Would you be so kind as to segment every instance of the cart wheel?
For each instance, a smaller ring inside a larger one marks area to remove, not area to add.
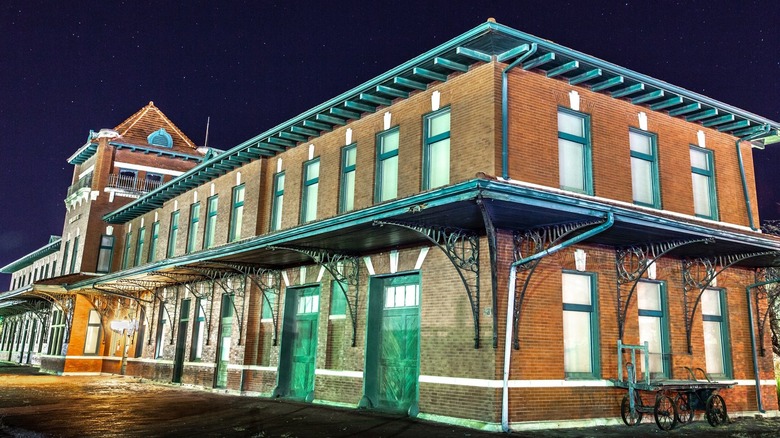
[[[674,403],[671,398],[665,395],[659,395],[656,401],[654,411],[655,422],[660,429],[667,431],[673,429],[677,423],[677,411]]]
[[[674,402],[677,412],[677,419],[680,424],[684,424],[690,422],[693,418],[694,412],[690,404],[690,395],[687,393],[681,392],[676,395]]]
[[[629,395],[625,395],[622,400],[621,405],[621,416],[624,422],[628,426],[633,426],[641,422],[643,414],[639,409],[642,405],[641,397],[635,392],[635,411],[633,416],[630,409],[630,402]]]
[[[705,415],[710,425],[714,427],[728,422],[726,403],[721,396],[717,394],[713,394],[708,399],[706,403]]]

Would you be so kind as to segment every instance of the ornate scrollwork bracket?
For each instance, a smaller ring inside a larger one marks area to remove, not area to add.
[[[777,290],[780,282],[780,268],[773,267],[758,269],[756,272],[756,282],[760,284],[755,288],[755,293],[753,294],[754,304],[756,309],[758,332],[758,343],[759,353],[762,357],[766,355],[766,349],[764,346],[764,338],[766,334],[766,325],[770,318],[772,312],[776,311],[780,298],[780,291]]]

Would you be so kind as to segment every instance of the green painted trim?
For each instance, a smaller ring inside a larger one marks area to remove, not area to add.
[[[591,357],[591,373],[570,372],[565,374],[567,379],[601,379],[601,363],[599,307],[598,280],[598,274],[594,272],[582,272],[563,269],[561,274],[588,276],[590,283],[591,301],[591,305],[579,305],[575,308],[570,304],[562,303],[562,311],[573,311],[586,312],[590,313],[591,339],[591,345],[590,349]]]
[[[389,96],[398,97],[405,99],[409,97],[409,92],[405,91],[385,85],[379,85],[375,87],[376,92]]]
[[[334,108],[336,107],[328,109],[330,113],[336,116],[348,119],[355,119],[353,120],[359,119],[361,115],[360,113],[341,108]]]
[[[190,205],[190,215],[189,224],[187,232],[187,240],[186,253],[193,253],[196,249],[195,245],[196,243],[199,230],[200,212],[200,202],[195,202]]]
[[[204,227],[204,238],[203,247],[206,249],[211,248],[215,243],[216,225],[217,227],[218,202],[219,196],[215,194],[207,199],[207,206],[206,219]]]
[[[571,61],[549,70],[545,73],[548,78],[553,78],[555,77],[576,69],[579,68],[579,61]]]
[[[171,215],[168,240],[168,244],[166,252],[168,259],[174,256],[178,236],[179,224],[179,220],[180,212],[181,211],[177,210],[173,212],[172,211]]]
[[[698,174],[708,178],[708,192],[710,207],[710,213],[706,215],[696,213],[696,216],[717,221],[719,220],[718,209],[717,186],[715,178],[715,169],[713,151],[696,146],[691,145],[690,150],[696,153],[700,153],[704,155],[709,169],[698,168],[691,165],[691,172],[694,174]]]
[[[393,157],[397,157],[400,146],[400,128],[397,126],[377,133],[375,137],[376,149],[376,175],[374,195],[374,202],[379,203],[397,198],[397,186],[396,189],[396,195],[392,198],[382,199],[382,182],[384,174],[384,168],[383,163],[384,161]],[[399,141],[397,147],[391,151],[385,153],[381,153],[383,142],[386,137],[396,133],[399,135]],[[397,184],[398,179],[397,168],[395,178]]]
[[[396,77],[392,79],[394,84],[417,90],[427,90],[427,84],[423,83],[413,80],[401,77]]]
[[[130,267],[130,252],[131,244],[132,232],[127,232],[125,235],[125,247],[124,247],[122,263],[121,267],[124,271]]]
[[[136,244],[136,250],[134,258],[134,266],[138,266],[143,264],[144,260],[143,260],[145,240],[145,234],[146,228],[144,227],[140,227],[138,233],[138,238]]]
[[[30,253],[0,268],[0,273],[9,274],[29,266],[39,259],[48,255],[59,251],[62,241],[61,237],[42,247],[33,251]]]
[[[415,67],[411,70],[413,74],[430,80],[442,82],[446,82],[447,78],[447,75],[430,70],[423,68],[419,67]]]
[[[354,101],[348,101],[350,100],[344,102],[345,108],[351,109],[363,112],[369,113],[373,113],[377,110],[375,106],[369,105]]]
[[[325,114],[318,114],[314,116],[316,120],[334,125],[346,125],[347,121],[341,118]]]
[[[658,99],[665,96],[665,92],[662,90],[655,90],[642,95],[631,99],[631,104],[639,104]]]
[[[622,76],[617,76],[612,78],[611,78],[591,86],[591,91],[600,91],[609,89],[618,85],[622,85],[626,79]]]
[[[701,103],[695,102],[676,109],[671,110],[667,113],[671,116],[681,116],[692,112],[699,111],[702,107]]]
[[[599,77],[603,74],[602,69],[598,68],[597,69],[593,69],[586,72],[573,77],[569,79],[569,85],[576,85]]]
[[[352,193],[347,193],[348,188],[345,184],[345,180],[348,174],[355,174],[356,170],[357,150],[356,151],[357,143],[352,143],[341,148],[341,155],[340,166],[341,168],[339,182],[339,196],[338,213],[344,213],[353,209],[354,209],[354,192],[356,181],[353,175],[353,180]],[[348,161],[349,156],[354,150],[355,162],[350,165]],[[351,206],[347,206],[349,198]]]
[[[624,97],[636,93],[645,89],[645,84],[639,83],[622,88],[614,91],[610,93],[611,97],[616,98]]]
[[[522,55],[529,51],[531,47],[531,45],[527,43],[525,44],[519,45],[515,47],[497,55],[497,62],[504,62]]]
[[[662,371],[661,376],[651,375],[653,379],[659,377],[668,378],[672,377],[671,350],[669,312],[666,281],[646,279],[641,279],[640,282],[650,283],[660,286],[658,287],[661,311],[648,310],[639,308],[638,291],[634,292],[637,294],[637,300],[638,317],[655,317],[660,318]]]
[[[703,127],[711,127],[734,121],[736,117],[732,114],[727,114],[720,117],[714,118],[702,122]]]
[[[592,195],[594,194],[592,164],[592,151],[590,119],[590,115],[559,106],[557,111],[581,118],[583,126],[584,137],[579,137],[558,131],[558,138],[573,142],[582,145],[583,151],[583,188],[570,187],[561,185],[560,188],[566,190]]]
[[[679,96],[675,96],[666,100],[650,105],[650,109],[654,111],[658,111],[664,109],[684,103],[683,102],[683,98]]]
[[[159,220],[154,222],[153,221],[151,232],[151,239],[149,248],[149,252],[147,261],[152,262],[156,260],[157,251],[156,247],[159,242],[159,228],[160,224]]]
[[[446,139],[450,139],[451,126],[446,132],[430,137],[430,122],[434,119],[445,114],[451,114],[451,108],[447,106],[433,112],[423,115],[423,157],[422,170],[421,187],[422,191],[431,189],[431,170],[430,168],[432,164],[430,151],[431,145]],[[451,165],[451,153],[448,157],[448,167]]]
[[[492,58],[491,55],[477,50],[471,49],[464,47],[456,47],[456,54],[468,57],[476,61],[483,62],[491,62]]]
[[[631,158],[635,158],[650,162],[651,164],[653,200],[652,204],[633,200],[634,204],[660,209],[662,204],[658,158],[657,135],[653,133],[630,127],[628,131],[648,137],[650,141],[651,154],[646,154],[631,150],[630,153]]]
[[[719,114],[719,110],[715,108],[710,108],[694,114],[688,116],[684,119],[689,122],[693,122],[708,118]]]
[[[243,208],[245,204],[245,184],[239,184],[241,185],[234,186],[232,190],[232,198],[230,220],[228,234],[228,243],[239,240],[241,235],[241,226],[237,226],[237,218],[241,217],[241,222],[243,225]]]
[[[320,167],[317,168],[317,176],[307,179],[309,168],[315,165],[319,166],[320,162],[320,158],[318,157],[311,160],[304,162],[302,166],[301,204],[300,207],[300,224],[316,220],[317,216],[318,199],[315,199],[313,215],[308,209],[309,188],[315,186],[319,187],[319,181]],[[319,193],[317,193],[317,198],[319,197]]]
[[[440,57],[436,57],[434,60],[434,65],[444,67],[454,71],[467,72],[469,68],[468,65],[452,61],[445,58]]]
[[[283,170],[274,175],[272,198],[271,216],[269,226],[269,231],[275,231],[281,228],[281,224],[283,208],[285,173]]]
[[[525,70],[530,70],[534,68],[541,67],[541,66],[550,62],[556,59],[556,54],[552,52],[544,54],[528,61],[527,63],[523,63],[522,68]]]
[[[721,126],[717,128],[719,132],[724,132],[747,127],[751,124],[748,120],[740,120],[733,123],[727,125]]]

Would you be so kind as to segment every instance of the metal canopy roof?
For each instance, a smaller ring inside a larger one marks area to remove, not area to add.
[[[738,265],[747,267],[780,266],[780,240],[734,227],[713,228],[711,224],[693,217],[687,218],[674,217],[660,210],[656,213],[605,202],[592,197],[578,196],[511,183],[484,179],[476,179],[410,197],[385,203],[362,210],[278,232],[246,239],[235,243],[145,265],[72,284],[66,287],[71,290],[86,289],[127,280],[155,280],[161,273],[190,272],[186,266],[215,261],[248,264],[271,269],[284,269],[312,263],[309,257],[296,251],[279,248],[284,247],[320,249],[347,255],[364,255],[399,248],[431,244],[422,234],[402,227],[391,225],[377,226],[376,220],[393,220],[438,227],[454,227],[484,234],[485,228],[476,199],[481,197],[496,228],[507,230],[525,230],[551,225],[600,219],[608,213],[614,213],[615,225],[585,242],[613,248],[681,240],[711,238],[711,242],[683,245],[670,252],[669,256],[697,258],[754,253],[767,253],[741,261]]]
[[[527,56],[521,65],[524,70],[534,70],[553,78],[645,106],[654,111],[666,111],[669,115],[740,137],[751,135],[777,137],[780,124],[687,90],[494,22],[487,22],[395,68],[287,121],[272,128],[201,164],[163,186],[103,217],[108,223],[124,223],[161,206],[166,201],[258,158],[274,156],[356,119],[390,105],[397,99],[406,99],[415,91],[427,89],[429,83],[446,81],[452,73],[466,72],[475,63],[496,61],[508,63],[522,56]]]

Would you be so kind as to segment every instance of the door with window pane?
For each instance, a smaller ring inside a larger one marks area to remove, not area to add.
[[[181,383],[184,366],[185,350],[189,320],[190,305],[191,301],[190,299],[183,299],[181,305],[178,328],[177,331],[177,338],[175,351],[172,383]]]
[[[319,312],[319,286],[288,289],[285,310],[284,332],[282,338],[279,383],[276,394],[291,398],[309,401],[313,400],[314,382],[314,375],[316,363],[317,340]]]
[[[215,383],[216,388],[226,388],[228,381],[228,368],[230,356],[232,334],[233,310],[232,296],[225,294],[222,300],[221,322],[220,325],[217,363]]]

